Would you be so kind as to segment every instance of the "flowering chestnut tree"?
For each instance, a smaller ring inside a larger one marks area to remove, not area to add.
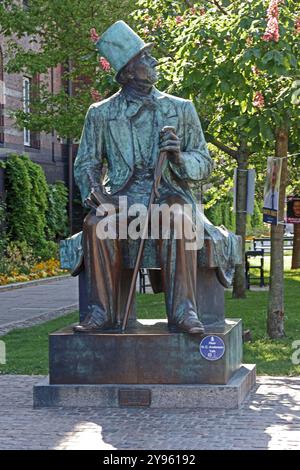
[[[239,172],[237,195],[237,233],[245,235],[245,218],[242,213],[245,208],[245,171],[250,162],[259,167],[258,158],[274,154],[279,157],[286,157],[289,145],[296,145],[299,140],[299,106],[293,103],[293,83],[300,77],[299,44],[299,3],[294,0],[208,1],[197,4],[185,1],[152,0],[140,0],[136,18],[140,25],[140,30],[148,41],[154,40],[159,43],[160,64],[162,83],[168,91],[193,99],[206,126],[206,138],[237,161]],[[272,244],[270,294],[268,312],[268,333],[272,338],[284,336],[283,273],[283,224],[271,227]],[[284,158],[281,184],[279,217],[283,221],[287,159]],[[243,284],[244,272],[241,268],[239,279]]]

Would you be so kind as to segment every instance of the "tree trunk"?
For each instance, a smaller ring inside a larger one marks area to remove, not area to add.
[[[246,226],[246,220],[247,212],[246,214],[247,192],[247,173],[248,153],[246,144],[242,142],[239,149],[237,159],[238,164],[236,180],[236,234],[242,237],[242,265],[236,266],[236,269],[234,279],[232,297],[235,298],[246,298],[245,267],[245,248]]]
[[[267,332],[270,338],[274,339],[283,337],[285,335],[284,328],[284,269],[283,246],[284,226],[283,222],[284,216],[285,194],[287,177],[287,160],[286,158],[288,150],[288,128],[281,128],[276,131],[276,157],[283,157],[282,164],[281,179],[280,186],[278,220],[282,223],[271,226],[271,257],[270,280],[267,323]]]
[[[299,269],[300,267],[300,224],[294,224],[294,228],[293,245],[292,262],[291,269]]]

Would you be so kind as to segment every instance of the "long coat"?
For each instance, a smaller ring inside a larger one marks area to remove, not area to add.
[[[133,102],[129,105],[122,91],[118,93],[106,100],[92,105],[89,109],[87,114],[74,169],[76,181],[80,189],[83,201],[87,196],[91,186],[91,180],[100,179],[104,158],[108,165],[108,172],[105,185],[110,194],[115,194],[125,186],[134,171],[134,151],[133,136],[131,126],[131,117],[136,115],[138,104]],[[176,176],[183,180],[196,181],[207,179],[212,170],[213,166],[202,131],[200,122],[195,109],[191,101],[175,97],[158,91],[154,88],[153,95],[157,115],[156,126],[153,130],[153,143],[150,160],[155,161],[159,154],[158,139],[160,130],[165,126],[171,126],[175,127],[177,135],[181,140],[181,147],[184,165],[179,169],[175,164],[169,164]]]
[[[103,162],[107,162],[107,174],[103,184],[109,193],[116,194],[127,184],[134,171],[134,145],[131,118],[136,115],[141,104],[137,102],[128,102],[124,93],[120,91],[106,100],[92,105],[87,112],[83,131],[74,167],[75,180],[80,189],[83,202],[88,195],[93,185],[100,185]],[[188,186],[188,182],[206,180],[213,168],[213,163],[209,154],[197,113],[191,101],[166,94],[154,89],[152,93],[152,98],[155,105],[156,118],[153,130],[153,139],[150,160],[155,163],[159,153],[159,132],[165,126],[173,126],[176,130],[176,135],[180,138],[183,163],[180,167],[173,163],[169,162],[163,172],[163,179],[174,192],[179,194],[188,202],[192,203],[196,208],[196,202]],[[215,263],[218,267],[220,281],[226,286],[231,283],[235,265],[240,263],[240,245],[238,237],[230,233],[223,227],[215,227],[204,217],[204,224],[205,236],[212,240]]]

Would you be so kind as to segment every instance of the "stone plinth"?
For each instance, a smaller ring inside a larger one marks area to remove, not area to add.
[[[48,378],[34,387],[34,407],[92,407],[100,408],[113,407],[126,407],[173,408],[211,408],[234,409],[239,407],[255,383],[255,365],[244,364],[236,371],[226,385],[211,385],[207,384],[191,385],[179,384],[141,385],[108,384],[98,385],[49,385]]]
[[[225,385],[236,371],[240,368],[242,359],[242,324],[240,319],[229,319],[223,328],[207,330],[204,335],[193,335],[169,331],[166,322],[155,320],[138,322],[138,328],[130,328],[123,334],[113,331],[89,334],[74,334],[71,327],[61,330],[50,335],[49,352],[50,365],[49,376],[50,385],[65,384],[84,384],[88,385],[101,384],[212,384]],[[199,349],[200,342],[204,336],[214,335],[220,337],[224,341],[225,347],[224,355],[216,361],[210,361],[201,356]]]

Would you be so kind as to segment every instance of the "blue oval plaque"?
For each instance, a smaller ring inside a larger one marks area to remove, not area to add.
[[[219,359],[224,355],[225,349],[225,345],[223,339],[218,336],[213,335],[209,335],[202,339],[199,346],[200,354],[206,359],[210,361],[215,361]]]

